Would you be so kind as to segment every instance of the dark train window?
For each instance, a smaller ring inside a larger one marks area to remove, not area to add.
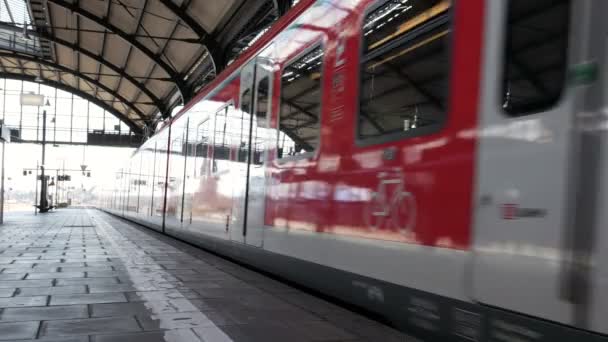
[[[230,152],[229,140],[230,138],[229,134],[233,132],[227,132],[229,116],[234,115],[234,109],[233,105],[229,105],[215,113],[214,130],[212,172],[222,172],[229,168]]]
[[[405,2],[398,0],[391,0],[382,3],[368,12],[363,24],[363,50],[361,70],[361,93],[359,98],[358,139],[365,142],[382,142],[434,132],[442,126],[446,116],[450,62],[448,44],[450,35],[449,18],[451,0],[412,0]]]
[[[508,5],[508,13],[505,50],[505,60],[503,78],[503,108],[510,116],[520,116],[548,109],[558,102],[566,82],[569,17],[570,1],[537,0],[533,1],[525,0],[509,0]]]
[[[252,107],[252,93],[251,89],[248,89],[243,92],[242,96],[240,126],[240,138],[239,145],[237,149],[237,162],[248,162],[248,158],[249,142]]]
[[[265,76],[258,82],[257,89],[257,102],[256,119],[257,127],[266,127],[267,114],[269,110],[269,77]]]
[[[318,147],[320,132],[320,121],[322,90],[322,68],[324,53],[323,47],[319,45],[306,51],[299,57],[284,67],[281,78],[281,102],[279,124],[281,133],[278,138],[279,157],[296,156],[312,152]]]
[[[262,165],[266,141],[264,136],[264,132],[267,126],[267,116],[270,109],[270,84],[269,77],[265,76],[257,82],[257,97],[255,122],[252,127],[252,139],[251,139],[253,146],[252,151],[252,163],[258,165]]]
[[[251,102],[252,98],[250,89],[246,89],[243,93],[241,97],[241,108],[242,112],[249,114],[251,113]]]

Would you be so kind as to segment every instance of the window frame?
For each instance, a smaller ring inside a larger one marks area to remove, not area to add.
[[[452,90],[452,80],[454,72],[454,64],[453,62],[455,53],[454,44],[455,27],[454,12],[460,1],[458,0],[453,0],[452,5],[447,14],[434,19],[424,27],[419,27],[393,41],[386,44],[371,52],[365,52],[365,31],[363,28],[365,24],[365,20],[370,13],[392,0],[384,0],[370,5],[365,10],[359,20],[358,25],[360,34],[358,38],[359,46],[359,53],[357,81],[357,92],[355,118],[354,139],[356,147],[368,147],[406,140],[407,139],[430,135],[442,131],[446,126],[450,118]],[[365,138],[361,138],[360,134],[361,101],[363,89],[362,84],[364,72],[363,73],[364,64],[370,60],[392,50],[395,50],[417,39],[422,34],[424,34],[442,25],[447,25],[450,31],[446,48],[446,54],[449,59],[449,65],[447,75],[446,103],[443,120],[438,124],[434,126],[423,127],[413,130],[390,133],[380,136]]]
[[[320,87],[319,113],[318,122],[319,128],[316,136],[318,141],[317,145],[315,146],[314,150],[291,156],[285,156],[281,158],[276,158],[277,163],[282,163],[303,160],[313,160],[321,148],[321,137],[324,102],[323,100],[325,88],[325,76],[327,64],[326,59],[327,39],[324,34],[321,38],[316,39],[307,47],[285,62],[279,70],[280,73],[279,80],[280,85],[278,91],[279,108],[277,118],[277,132],[274,146],[278,154],[281,129],[281,117],[283,105],[283,100],[282,96],[283,92],[283,74],[285,69],[297,61],[304,56],[317,48],[321,48],[323,52],[323,55],[321,59],[320,78],[319,77]]]
[[[498,78],[500,85],[498,86],[497,103],[501,111],[506,118],[516,119],[531,115],[549,112],[562,106],[567,97],[568,82],[571,57],[572,30],[573,18],[572,19],[573,12],[572,10],[574,2],[573,0],[567,0],[567,5],[569,9],[566,24],[566,48],[562,50],[561,55],[565,61],[564,66],[564,72],[560,90],[556,97],[550,101],[543,102],[538,105],[527,108],[513,112],[504,107],[504,98],[506,91],[506,86],[509,64],[509,57],[508,50],[512,32],[509,27],[510,6],[514,0],[507,0],[503,5],[503,10],[506,14],[501,23],[501,30],[500,39],[502,39],[500,47],[501,48],[499,62],[503,67],[499,66],[500,74]]]

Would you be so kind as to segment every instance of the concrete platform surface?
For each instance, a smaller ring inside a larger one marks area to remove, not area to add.
[[[35,216],[31,213],[8,214],[5,225],[0,226],[0,341],[63,341],[78,342],[165,341],[169,342],[188,341],[347,341],[417,341],[390,328],[348,310],[199,249],[128,223],[94,209],[64,209],[57,212]]]

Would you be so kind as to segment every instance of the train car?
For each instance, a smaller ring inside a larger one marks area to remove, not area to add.
[[[606,170],[608,156],[605,133],[605,71],[608,4],[602,0],[302,0],[133,155],[131,162],[117,177],[116,188],[104,203],[108,211],[373,312],[403,330],[442,341],[555,341],[606,340],[608,329],[608,297],[605,258],[608,254],[607,210],[608,188],[602,170]]]

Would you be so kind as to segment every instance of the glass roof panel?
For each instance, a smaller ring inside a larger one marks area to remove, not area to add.
[[[10,50],[39,56],[42,55],[39,39],[35,36],[29,35],[26,29],[31,30],[33,29],[31,16],[25,0],[0,0],[0,49]]]

